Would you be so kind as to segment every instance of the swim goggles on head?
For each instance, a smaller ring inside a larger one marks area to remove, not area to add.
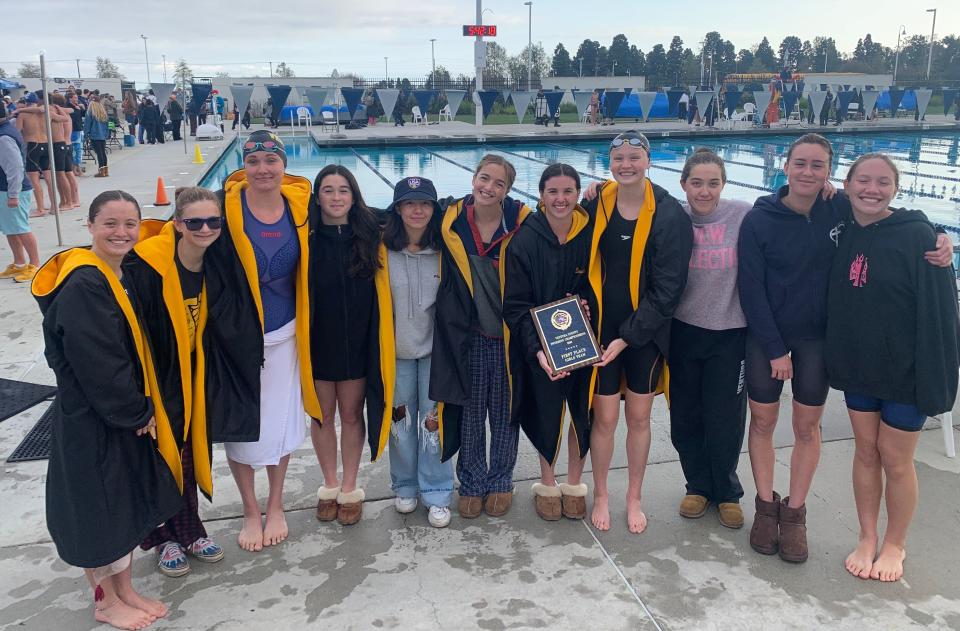
[[[629,144],[631,146],[637,146],[648,150],[649,146],[648,142],[645,138],[637,136],[624,134],[620,134],[611,141],[610,146],[613,148],[618,148],[625,144]]]
[[[263,141],[248,141],[243,144],[243,151],[248,153],[260,150],[272,152],[282,151],[278,143],[272,140],[267,140]]]

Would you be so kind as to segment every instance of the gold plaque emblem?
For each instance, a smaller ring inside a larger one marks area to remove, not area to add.
[[[562,309],[557,309],[551,316],[551,324],[557,329],[563,331],[570,327],[572,323],[572,318],[569,312]]]

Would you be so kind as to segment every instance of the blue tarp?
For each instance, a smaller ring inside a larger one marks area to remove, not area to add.
[[[734,86],[727,86],[727,87],[724,97],[724,108],[727,114],[728,118],[732,118],[733,114],[740,102],[741,92]]]
[[[341,87],[341,92],[343,96],[349,112],[352,118],[360,104],[362,98],[365,91],[363,88]]]
[[[883,109],[890,110],[891,104],[891,98],[898,107],[908,110],[913,110],[916,106],[916,97],[912,90],[905,91],[897,89],[891,89],[880,94],[877,101],[877,109]]]
[[[291,91],[291,86],[287,85],[267,85],[266,88],[272,101],[272,106],[275,111],[280,112],[285,105]]]
[[[616,113],[616,117],[627,118],[635,118],[642,119],[643,117],[640,106],[638,94],[632,94],[624,97]],[[677,117],[677,112],[675,108],[672,114],[669,110],[669,105],[668,94],[661,92],[656,95],[649,117],[650,118],[660,118]]]
[[[0,89],[4,89],[8,90],[25,88],[26,87],[18,82],[2,78],[0,78]]]
[[[605,117],[612,118],[616,116],[620,106],[625,99],[626,95],[621,91],[611,90],[607,90],[604,95],[602,100]],[[638,103],[638,112],[639,110],[639,101]]]
[[[478,93],[481,104],[483,118],[486,118],[489,114],[496,99],[499,94],[499,91],[493,90],[479,90]]]
[[[544,96],[546,100],[549,116],[553,118],[558,110],[565,91],[559,90],[550,91],[544,90]]]

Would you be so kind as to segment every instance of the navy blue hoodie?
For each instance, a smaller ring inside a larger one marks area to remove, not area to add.
[[[827,291],[830,271],[840,233],[850,215],[849,201],[842,193],[827,201],[818,196],[808,216],[790,210],[781,200],[789,193],[789,186],[783,186],[775,193],[758,198],[741,225],[738,248],[738,278],[740,301],[747,321],[749,333],[758,340],[767,358],[771,360],[784,356],[789,351],[784,340],[803,339],[824,339],[826,329]]]

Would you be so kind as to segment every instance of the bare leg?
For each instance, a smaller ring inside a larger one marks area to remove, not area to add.
[[[262,536],[263,546],[277,545],[288,537],[288,531],[283,506],[283,488],[290,455],[282,457],[278,465],[270,465],[266,466],[269,485],[269,494],[266,512],[266,518]]]
[[[80,207],[79,191],[77,177],[74,171],[66,172],[67,179],[70,187],[72,209]]]
[[[41,264],[36,237],[32,232],[17,235],[19,239],[20,248],[25,251],[30,264],[37,266]]]
[[[263,533],[260,510],[255,491],[254,480],[254,470],[252,466],[233,461],[228,459],[230,468],[241,495],[244,513],[243,524],[238,537],[238,543],[241,548],[249,552],[256,552],[261,550],[263,545]]]
[[[55,174],[60,195],[60,201],[59,210],[63,211],[68,210],[73,208],[73,204],[71,187],[66,173],[58,170]]]
[[[126,569],[119,573],[112,576],[114,588],[122,601],[131,607],[135,607],[147,613],[154,618],[160,618],[166,616],[168,611],[166,606],[162,603],[156,600],[147,598],[135,591],[132,584],[132,565],[128,565]]]
[[[878,444],[881,461],[886,478],[886,488],[887,526],[882,546],[871,572],[871,578],[887,582],[899,580],[903,574],[903,562],[906,556],[905,547],[907,532],[917,505],[918,495],[918,484],[914,460],[914,455],[920,432],[909,432],[896,429],[881,423],[878,435]]]
[[[655,394],[637,394],[628,389],[626,394],[625,413],[627,428],[627,448],[628,470],[627,511],[628,531],[634,534],[641,534],[647,526],[647,519],[641,508],[642,494],[642,486],[648,459],[651,441],[650,416]]]
[[[49,194],[50,202],[50,206],[51,210],[55,206],[57,201],[54,192],[54,180],[55,174],[51,171],[44,171],[44,181],[46,182],[47,190]]]
[[[855,438],[855,453],[853,463],[853,488],[860,528],[858,547],[846,558],[845,565],[848,572],[862,579],[869,579],[878,546],[878,533],[877,529],[883,486],[881,462],[877,443],[880,420],[880,412],[865,412],[848,409]]]
[[[791,458],[791,469],[789,507],[798,508],[804,505],[806,497],[809,492],[820,458],[821,440],[820,423],[824,408],[823,406],[809,406],[793,401],[793,426],[795,442]]]
[[[545,486],[553,487],[557,484],[553,468],[547,460],[541,455],[539,457],[539,461],[541,474],[541,478],[540,482]]]
[[[27,174],[33,190],[35,199],[36,207],[35,211],[30,213],[30,217],[37,217],[45,215],[44,199],[44,195],[39,174],[40,172],[32,171]]]
[[[591,520],[595,528],[605,532],[610,529],[608,475],[613,453],[614,437],[620,409],[620,395],[594,395],[594,421],[590,438],[590,450],[594,484],[594,499]]]
[[[579,447],[579,443],[572,421],[569,426],[568,439],[568,466],[567,483],[571,485],[580,485],[585,463],[585,458],[580,458]]]
[[[775,456],[773,441],[773,435],[777,422],[779,411],[779,402],[767,404],[749,400],[749,406],[751,414],[748,437],[748,449],[750,457],[752,471],[758,496],[763,500],[769,502],[773,501],[774,470]]]
[[[323,416],[323,423],[311,422],[311,439],[324,479],[324,486],[331,488],[340,487],[337,462],[337,439],[335,423],[336,405],[336,382],[322,381],[314,381]]]
[[[95,621],[105,623],[119,629],[132,630],[144,629],[150,625],[156,618],[145,611],[124,603],[120,598],[114,586],[114,577],[112,576],[103,580],[100,586],[103,592],[103,599],[95,603]],[[93,570],[85,569],[85,574],[92,587],[96,590],[97,585],[93,576]]]
[[[365,391],[365,379],[337,382],[337,400],[341,424],[341,455],[343,466],[342,493],[348,493],[354,491],[357,486],[357,477],[365,439],[365,425],[362,414]]]
[[[21,235],[7,235],[6,238],[13,256],[13,264],[22,267],[27,263],[26,252],[21,240]]]

